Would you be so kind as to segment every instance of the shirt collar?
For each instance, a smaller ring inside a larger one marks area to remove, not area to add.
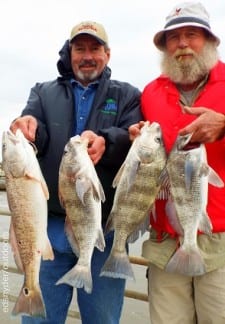
[[[84,89],[87,88],[96,88],[99,83],[99,79],[98,79],[94,81],[89,83],[87,87],[86,85],[86,87],[82,85],[79,81],[74,79],[75,78],[71,78],[70,81],[73,86],[78,86]]]

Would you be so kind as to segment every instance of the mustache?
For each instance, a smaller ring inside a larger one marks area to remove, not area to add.
[[[196,54],[193,50],[189,49],[177,49],[175,53],[173,55],[174,58],[184,55],[193,55],[195,58]]]
[[[80,68],[85,67],[96,67],[96,62],[93,60],[82,60],[79,65]]]

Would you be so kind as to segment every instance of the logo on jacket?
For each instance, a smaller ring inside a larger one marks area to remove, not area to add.
[[[105,114],[116,115],[117,113],[118,108],[115,100],[110,98],[106,100],[106,104],[105,105],[101,111],[101,112]]]

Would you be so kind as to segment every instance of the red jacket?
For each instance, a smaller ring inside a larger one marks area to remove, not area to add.
[[[179,130],[191,122],[196,117],[182,113],[179,101],[179,94],[177,89],[171,81],[166,77],[161,75],[145,87],[142,96],[142,111],[145,119],[151,122],[156,121],[161,125],[165,146],[168,153],[171,149],[176,139]],[[221,113],[225,114],[225,64],[219,61],[217,65],[211,70],[208,82],[198,96],[193,106],[210,108]],[[225,188],[217,188],[209,184],[208,201],[207,210],[213,226],[213,232],[225,232]],[[225,139],[206,144],[208,163],[219,175],[225,184]],[[159,200],[156,203],[156,210],[157,218],[156,223],[151,216],[151,226],[157,231],[159,236],[163,232],[167,232],[172,236],[176,236],[175,232],[168,222],[165,212],[165,201]]]

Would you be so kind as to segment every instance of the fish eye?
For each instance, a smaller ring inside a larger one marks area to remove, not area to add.
[[[160,144],[161,142],[161,138],[159,137],[155,137],[155,142]]]

